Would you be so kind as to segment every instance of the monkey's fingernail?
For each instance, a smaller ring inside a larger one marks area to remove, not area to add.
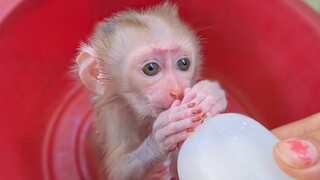
[[[188,127],[187,132],[194,132],[196,130],[193,128],[189,128]]]
[[[202,109],[194,109],[190,111],[192,112],[190,113],[194,114],[198,114],[203,112]]]
[[[207,116],[208,118],[208,113],[204,113],[202,116],[202,117],[204,120]]]
[[[188,104],[188,108],[194,107],[196,104],[195,102],[192,102]]]
[[[204,119],[200,116],[196,117],[194,117],[190,120],[193,122],[197,122],[202,120]]]

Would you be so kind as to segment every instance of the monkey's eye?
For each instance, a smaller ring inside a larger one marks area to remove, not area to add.
[[[159,65],[155,63],[149,63],[145,65],[142,69],[143,73],[147,75],[148,76],[152,76],[156,75],[159,71]]]
[[[178,60],[177,64],[178,68],[182,71],[187,71],[188,70],[190,66],[190,62],[188,58],[182,58]]]

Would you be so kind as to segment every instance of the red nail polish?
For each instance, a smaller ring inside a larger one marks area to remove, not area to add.
[[[196,104],[195,102],[192,102],[188,104],[188,108],[194,107]]]
[[[204,113],[202,116],[203,120],[204,119],[207,117],[208,113]]]
[[[193,128],[189,128],[188,127],[187,132],[194,132],[196,130]]]
[[[198,117],[194,117],[190,120],[193,122],[203,121],[202,120],[204,119],[200,116],[196,116]]]
[[[198,114],[203,112],[202,109],[194,109],[190,111],[192,112],[190,113],[194,114]]]

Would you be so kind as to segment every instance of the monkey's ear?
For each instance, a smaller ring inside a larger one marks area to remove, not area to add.
[[[99,72],[97,66],[97,61],[96,57],[93,52],[94,52],[93,49],[89,51],[83,50],[82,50],[76,59],[76,63],[78,64],[79,70],[79,76],[84,85],[88,88],[96,93],[101,94],[103,94],[104,90],[104,89],[101,83],[98,78]]]

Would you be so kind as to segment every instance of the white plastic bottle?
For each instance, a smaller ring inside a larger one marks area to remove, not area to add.
[[[259,123],[252,119],[243,115],[232,113],[226,113],[214,117],[207,120],[197,128],[194,133],[185,141],[180,150],[178,158],[178,172],[180,180],[287,180],[292,179],[280,170],[274,160],[272,154],[272,148],[278,140],[275,136]]]

